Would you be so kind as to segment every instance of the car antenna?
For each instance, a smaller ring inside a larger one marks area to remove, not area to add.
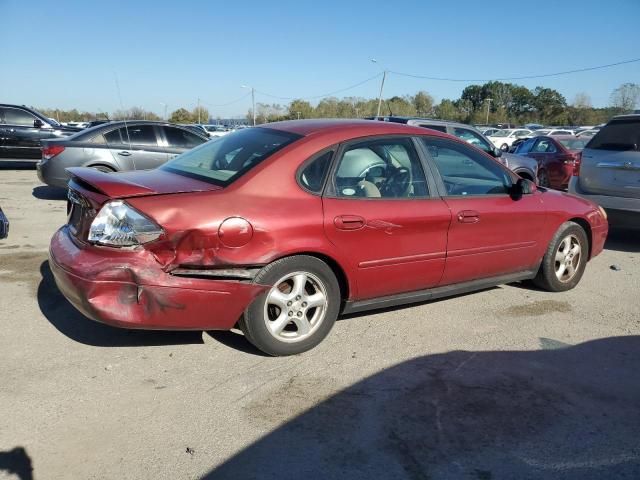
[[[121,94],[118,77],[116,72],[114,72],[115,80],[117,91],[120,106],[125,118],[123,118],[126,133],[127,137],[127,142],[129,146],[129,150],[131,150],[131,143],[126,118],[126,114],[124,110]],[[135,163],[135,155],[132,156],[133,169],[136,170]]]

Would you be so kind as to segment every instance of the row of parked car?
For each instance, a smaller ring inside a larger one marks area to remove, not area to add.
[[[141,121],[97,121],[98,125],[83,129],[59,124],[36,111],[23,106],[1,104],[0,109],[0,157],[38,160],[37,167],[39,178],[46,184],[57,187],[66,187],[70,175],[66,168],[84,165],[108,172],[156,168],[180,154],[215,137],[226,135],[236,128],[220,125],[178,125],[165,122]],[[469,125],[442,120],[414,117],[389,116],[370,119],[418,126],[450,134],[463,140],[492,156],[522,177],[533,181],[542,187],[569,190],[572,178],[579,173],[582,157],[582,150],[603,126],[572,128],[559,127],[529,128],[484,128],[480,130]],[[632,161],[630,166],[625,162],[622,167],[610,167],[625,170],[613,176],[613,180],[634,171],[636,164]],[[635,192],[638,187],[632,183],[622,190],[624,193]],[[625,145],[637,145],[630,130],[626,136],[632,135]],[[607,132],[614,127],[607,125]],[[608,168],[599,164],[598,169]]]

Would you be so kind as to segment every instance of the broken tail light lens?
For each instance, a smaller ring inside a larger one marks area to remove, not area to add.
[[[140,245],[158,239],[163,233],[162,228],[123,201],[115,200],[105,204],[92,222],[89,232],[88,240],[99,244],[120,247]]]

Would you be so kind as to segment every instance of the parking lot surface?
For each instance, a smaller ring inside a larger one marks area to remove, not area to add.
[[[48,239],[65,220],[65,193],[40,185],[33,169],[0,169],[0,205],[12,222],[9,238],[0,242],[0,478],[68,479],[315,478],[499,479],[506,478],[640,478],[640,234],[627,231],[613,231],[603,253],[589,264],[577,289],[556,295],[515,284],[449,299],[343,318],[320,346],[298,357],[274,358],[263,356],[235,332],[153,332],[120,330],[92,322],[74,310],[56,289],[47,261]]]

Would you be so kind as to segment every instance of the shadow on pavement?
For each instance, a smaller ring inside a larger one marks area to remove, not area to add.
[[[67,190],[65,189],[47,186],[38,186],[33,188],[32,194],[35,198],[45,200],[67,200]]]
[[[38,160],[28,160],[14,159],[8,160],[4,159],[0,159],[0,170],[36,170],[36,165]]]
[[[77,342],[93,346],[110,347],[169,345],[203,343],[201,331],[161,331],[120,329],[92,321],[80,313],[65,299],[56,286],[48,261],[44,261],[40,268],[42,278],[37,291],[37,298],[40,309],[50,323],[63,334]]]
[[[4,472],[8,475],[16,475],[19,480],[33,480],[33,469],[31,459],[23,447],[16,447],[8,451],[0,451],[0,473]]]
[[[612,228],[609,232],[605,245],[605,249],[633,253],[640,252],[640,229],[634,229]]]
[[[416,358],[378,373],[336,394],[258,440],[206,475],[206,479],[472,479],[597,479],[640,478],[640,336],[601,339],[571,347],[552,339],[540,339],[542,351],[455,351]],[[282,417],[301,398],[312,394],[319,382],[293,378],[282,388],[267,393],[247,408],[247,415],[256,420]]]

